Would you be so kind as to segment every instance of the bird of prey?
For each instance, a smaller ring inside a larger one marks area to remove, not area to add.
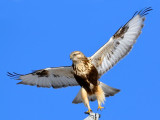
[[[98,109],[102,109],[104,107],[100,106],[104,103],[106,97],[112,96],[120,91],[119,89],[113,88],[99,81],[99,80],[104,73],[105,73],[110,69],[119,61],[126,55],[129,53],[141,32],[142,29],[144,25],[145,17],[148,13],[148,11],[152,11],[151,7],[149,7],[135,13],[131,19],[122,27],[120,27],[116,33],[111,37],[107,43],[103,46],[94,54],[90,57],[86,57],[83,53],[79,51],[75,51],[70,54],[70,58],[72,61],[72,66],[60,67],[52,67],[35,71],[31,73],[23,75],[21,74],[13,73],[15,72],[11,73],[8,72],[8,76],[9,76],[16,79],[21,80],[18,84],[30,85],[32,86],[36,85],[38,87],[45,87],[49,88],[51,87],[56,88],[60,88],[70,86],[76,86],[80,85],[81,89],[80,90],[75,98],[72,103],[76,103],[75,104],[84,102],[83,103],[88,109],[87,113],[90,113],[92,111],[89,104],[89,101],[95,101],[97,98],[98,104]]]

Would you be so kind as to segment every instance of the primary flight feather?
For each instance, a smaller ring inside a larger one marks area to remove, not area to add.
[[[38,87],[47,87],[60,88],[70,86],[76,86],[80,85],[82,87],[73,101],[73,103],[79,103],[83,102],[88,109],[87,113],[90,113],[92,111],[89,104],[89,101],[93,101],[97,99],[98,103],[98,109],[102,109],[101,104],[104,103],[106,97],[112,96],[120,91],[119,89],[116,89],[109,86],[99,81],[99,78],[110,69],[120,60],[126,55],[127,55],[132,48],[138,37],[141,33],[141,31],[144,25],[145,17],[148,13],[148,11],[152,11],[151,7],[145,9],[135,13],[131,19],[113,35],[105,45],[98,50],[95,54],[90,57],[86,57],[83,53],[79,51],[75,51],[70,54],[70,58],[73,62],[72,66],[63,67],[49,68],[38,70],[28,74],[23,75],[15,73],[9,73],[8,71],[8,76],[9,76],[16,79],[21,80],[18,84],[32,85],[32,86],[36,85]]]

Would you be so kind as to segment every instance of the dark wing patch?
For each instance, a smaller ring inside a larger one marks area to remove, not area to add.
[[[38,77],[48,77],[49,75],[48,71],[46,70],[39,70],[32,73],[34,75],[38,75]]]
[[[113,36],[114,39],[121,38],[123,39],[124,38],[124,34],[128,31],[129,27],[129,26],[126,25],[126,26],[120,28]]]
[[[113,36],[114,39],[121,38],[123,38],[125,33],[126,33],[129,28],[129,26],[127,24],[131,19],[137,15],[140,15],[142,17],[150,13],[147,13],[152,10],[154,10],[150,7],[143,9],[138,12],[138,11],[135,12],[133,16],[124,26],[119,28],[118,30]],[[144,21],[145,19],[146,18],[141,19]],[[143,29],[143,24],[142,27]]]

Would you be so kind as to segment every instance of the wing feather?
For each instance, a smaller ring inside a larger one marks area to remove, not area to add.
[[[101,76],[111,68],[120,60],[126,55],[129,53],[141,32],[141,28],[142,29],[144,25],[145,15],[149,14],[147,12],[151,10],[152,10],[151,7],[145,9],[140,11],[141,12],[136,12],[130,20],[114,34],[106,44],[102,47],[92,56],[90,58],[92,62],[97,69],[99,74],[99,78]]]
[[[45,87],[50,88],[48,87],[58,88],[70,86],[75,86],[79,85],[75,79],[73,74],[73,70],[72,67],[58,67],[56,68],[48,68],[35,71],[32,73],[24,75],[19,74],[15,73],[12,73],[14,74],[8,72],[8,76],[12,77],[10,78],[15,78],[21,80],[19,83],[16,84],[33,85],[31,86],[36,85],[38,87]]]

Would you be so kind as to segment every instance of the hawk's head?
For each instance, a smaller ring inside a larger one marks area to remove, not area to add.
[[[76,62],[80,60],[86,59],[85,55],[81,52],[79,51],[75,51],[70,54],[70,59],[74,62]]]

